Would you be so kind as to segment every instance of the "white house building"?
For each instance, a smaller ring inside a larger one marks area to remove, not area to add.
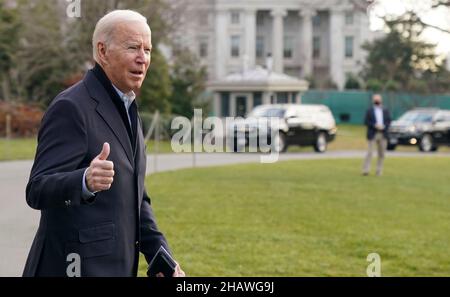
[[[183,25],[178,37],[180,42],[198,54],[203,65],[207,67],[210,80],[219,81],[231,73],[242,71],[243,59],[250,69],[257,65],[265,65],[268,55],[273,59],[273,71],[300,78],[313,78],[318,85],[333,81],[339,88],[343,88],[348,73],[358,74],[365,60],[365,51],[360,48],[362,44],[373,39],[375,35],[369,30],[369,17],[367,13],[367,1],[362,0],[205,0],[189,0],[182,21]]]
[[[308,89],[308,83],[304,80],[284,74],[273,72],[269,67],[263,68],[259,65],[252,69],[245,69],[241,72],[230,74],[224,78],[216,81],[211,81],[208,85],[208,89],[214,93],[213,112],[215,116],[224,117],[232,116],[233,117],[243,117],[255,107],[262,104],[272,104],[301,103],[301,94]]]

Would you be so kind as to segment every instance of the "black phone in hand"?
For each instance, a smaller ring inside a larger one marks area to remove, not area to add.
[[[161,246],[154,257],[153,258],[150,263],[147,271],[147,275],[150,277],[154,277],[160,272],[164,274],[164,277],[172,277],[175,271],[176,265],[177,265],[175,261],[166,249],[162,246]]]

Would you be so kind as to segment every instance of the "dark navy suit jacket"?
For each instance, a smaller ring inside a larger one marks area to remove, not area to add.
[[[367,139],[370,140],[374,139],[377,130],[375,127],[376,124],[375,109],[373,106],[366,111],[365,120],[365,124],[367,127]],[[383,108],[383,123],[385,127],[383,131],[382,131],[385,138],[387,138],[387,135],[388,129],[391,123],[391,119],[389,111],[385,108]]]
[[[120,98],[113,88],[100,66],[96,65],[94,69],[87,72],[83,80],[61,93],[53,100],[43,118],[38,136],[38,145],[34,163],[26,190],[26,202],[33,208],[41,211],[41,219],[23,272],[23,276],[66,276],[67,266],[73,262],[66,259],[70,253],[78,253],[81,258],[81,276],[137,276],[139,250],[149,261],[161,245],[168,247],[165,236],[158,230],[152,210],[150,199],[147,195],[144,186],[146,167],[146,153],[140,118],[134,132],[137,137],[129,138],[130,126],[120,107]],[[110,143],[110,154],[108,159],[114,163],[114,180],[109,190],[98,192],[94,198],[89,200],[82,199],[82,180],[84,172],[91,162],[100,152],[104,142]]]

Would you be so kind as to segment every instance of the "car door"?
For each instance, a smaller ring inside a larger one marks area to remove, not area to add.
[[[433,124],[432,133],[435,144],[440,145],[449,143],[449,132],[450,120],[445,114],[441,112],[437,114],[433,120]]]
[[[314,142],[315,136],[315,131],[313,117],[314,115],[311,110],[304,108],[298,108],[295,113],[296,117],[295,126],[292,127],[292,134],[291,138],[294,143],[300,145],[308,145]]]
[[[298,138],[299,128],[301,124],[301,121],[297,114],[296,109],[290,108],[290,109],[286,110],[285,116],[285,120],[288,127],[288,130],[286,134],[287,138],[288,139],[286,139],[289,144],[298,144],[299,139]]]

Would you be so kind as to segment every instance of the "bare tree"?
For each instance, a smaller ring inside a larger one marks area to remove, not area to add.
[[[439,25],[435,25],[428,22],[424,21],[422,15],[421,17],[420,11],[414,10],[410,11],[407,11],[407,14],[413,14],[418,17],[417,18],[416,23],[421,25],[425,28],[432,28],[440,31],[446,33],[450,33],[450,27],[444,27]],[[436,11],[442,9],[446,10],[448,11],[448,15],[450,15],[450,0],[431,0],[431,2],[428,1],[430,0],[424,0],[427,1],[425,2],[430,4],[430,11]],[[393,18],[392,17],[392,16],[382,16],[381,18],[385,20],[385,21]],[[370,0],[368,2],[375,4],[380,2],[378,1],[380,0]]]

